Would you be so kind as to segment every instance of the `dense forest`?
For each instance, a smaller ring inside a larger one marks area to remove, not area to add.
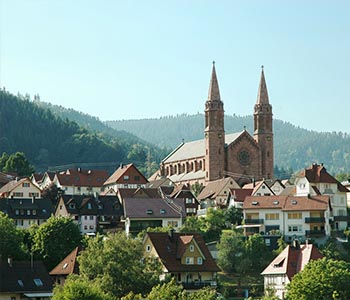
[[[37,171],[44,171],[50,169],[70,167],[103,168],[112,171],[122,163],[133,161],[144,171],[152,171],[157,167],[159,160],[167,151],[163,154],[157,147],[152,147],[138,138],[125,132],[118,132],[107,127],[106,131],[91,130],[88,125],[84,127],[66,117],[62,118],[49,109],[38,106],[28,96],[15,96],[1,89],[0,94],[0,154],[4,152],[9,154],[20,151],[24,153],[28,159],[35,167]],[[90,117],[91,121],[95,119]],[[153,169],[148,168],[150,165]]]
[[[334,132],[319,132],[307,130],[279,120],[274,120],[275,163],[280,169],[298,171],[313,163],[323,163],[329,172],[333,174],[344,173],[348,173],[350,169],[350,135],[346,133]],[[105,122],[110,126],[118,130],[124,130],[134,134],[158,146],[175,147],[183,141],[181,140],[189,141],[203,138],[204,122],[204,115],[199,113],[195,115],[189,115],[185,114],[181,115],[164,117],[157,119],[129,120],[111,121]],[[252,135],[253,129],[253,116],[248,116],[242,117],[233,115],[225,117],[225,127],[226,133],[231,133],[240,131],[246,128]],[[148,128],[155,128],[155,130],[148,130]]]

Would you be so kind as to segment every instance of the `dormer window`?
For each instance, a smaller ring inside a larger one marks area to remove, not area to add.
[[[166,210],[164,209],[160,209],[160,214],[165,214],[166,212]]]
[[[24,287],[24,284],[22,280],[20,279],[16,281],[19,283],[17,284],[21,287]]]
[[[153,214],[153,210],[149,209],[145,212],[149,215]]]
[[[37,287],[42,286],[43,286],[43,281],[42,283],[41,279],[37,278],[38,279],[34,279],[34,282]]]
[[[70,203],[69,206],[70,209],[75,209],[76,207],[75,203]],[[62,206],[59,208],[62,209]]]

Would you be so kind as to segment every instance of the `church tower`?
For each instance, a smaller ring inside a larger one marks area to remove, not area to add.
[[[271,179],[274,175],[274,163],[273,140],[272,107],[269,103],[269,99],[265,79],[263,66],[262,66],[260,82],[258,92],[257,101],[254,107],[254,138],[261,150],[261,155],[262,177],[266,179]]]
[[[212,73],[209,88],[208,98],[205,104],[205,131],[204,129],[205,137],[205,180],[206,182],[224,178],[225,160],[225,142],[224,119],[224,113],[223,102],[221,101],[218,82],[215,67],[215,62],[213,62]]]

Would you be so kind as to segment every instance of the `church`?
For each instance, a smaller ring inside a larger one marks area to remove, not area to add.
[[[225,134],[224,121],[224,105],[221,100],[219,86],[214,62],[213,62],[211,78],[209,87],[208,98],[205,103],[205,120],[204,139],[182,143],[165,158],[162,161],[160,167],[160,176],[167,177],[177,184],[182,184],[191,185],[197,183],[205,185],[209,182],[221,179],[225,177],[232,177],[241,185],[246,183],[263,179],[272,179],[274,167],[272,112],[272,106],[270,105],[263,67],[262,66],[261,75],[256,103],[254,107],[254,132],[252,137],[246,130],[230,134]]]

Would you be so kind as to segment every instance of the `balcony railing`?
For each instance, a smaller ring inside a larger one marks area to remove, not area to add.
[[[305,219],[305,223],[325,223],[325,218],[323,217],[306,217]]]
[[[325,230],[306,230],[305,233],[306,236],[324,236],[325,234]]]
[[[248,225],[257,224],[264,224],[264,219],[246,219],[245,218],[244,223]]]
[[[350,217],[348,216],[333,216],[334,221],[350,221]]]
[[[200,289],[207,286],[215,287],[217,286],[217,282],[214,280],[212,281],[201,281],[187,282],[182,282],[184,289]]]

